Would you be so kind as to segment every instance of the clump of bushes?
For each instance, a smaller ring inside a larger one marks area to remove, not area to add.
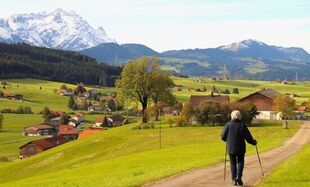
[[[24,107],[25,106],[20,106],[16,109],[14,109],[6,108],[1,110],[0,112],[2,113],[6,113],[19,114],[33,114],[31,107],[26,106]]]
[[[202,125],[206,124],[214,126],[215,125],[223,125],[229,121],[230,121],[230,115],[233,110],[239,110],[243,116],[241,121],[248,125],[258,113],[255,105],[251,103],[239,103],[235,102],[229,103],[222,103],[222,104],[211,102],[202,102],[198,107],[194,108],[190,103],[186,103],[184,106],[180,116],[175,119],[176,126],[182,126],[191,125],[195,123],[198,123]]]

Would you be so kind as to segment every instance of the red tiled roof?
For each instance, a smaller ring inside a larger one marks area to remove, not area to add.
[[[100,117],[96,119],[96,123],[103,123],[104,121],[104,117]]]
[[[298,111],[306,111],[307,110],[307,106],[299,106],[298,109]]]
[[[70,125],[61,125],[59,126],[59,130],[58,134],[61,135],[73,135],[78,134],[78,133],[74,127]]]
[[[31,141],[26,144],[24,144],[24,145],[19,148],[21,148],[31,143],[34,144],[39,147],[43,150],[46,150],[57,146],[68,142],[69,141],[64,138],[59,136],[54,136],[54,137],[42,139]]]

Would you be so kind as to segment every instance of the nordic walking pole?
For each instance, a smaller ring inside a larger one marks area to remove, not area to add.
[[[258,150],[257,145],[255,145],[256,149],[256,154],[257,152],[258,159],[260,166],[262,174],[263,177],[264,175],[264,173],[262,167],[261,161]]]
[[[225,155],[224,168],[224,180],[225,182],[226,174],[226,163],[227,149],[227,144],[226,142],[225,151]]]

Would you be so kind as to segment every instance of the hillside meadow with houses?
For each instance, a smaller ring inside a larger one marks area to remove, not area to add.
[[[163,91],[172,94],[167,97],[158,96],[156,101],[151,96],[145,111],[141,101],[133,96],[124,94],[119,82],[116,87],[108,87],[90,86],[79,83],[75,85],[64,83],[33,79],[13,79],[1,80],[0,97],[0,108],[3,118],[0,141],[1,156],[0,175],[0,186],[13,185],[22,186],[43,185],[61,185],[136,186],[190,169],[200,167],[205,167],[222,161],[223,142],[218,141],[221,128],[229,119],[230,111],[237,108],[243,113],[245,122],[249,125],[254,135],[259,141],[261,151],[269,150],[280,145],[297,131],[301,120],[309,118],[308,110],[310,94],[310,82],[268,81],[240,80],[230,80],[226,77],[207,77],[185,78],[169,76],[169,87]],[[283,104],[292,103],[284,107],[291,107],[291,111],[286,114],[280,111]],[[254,148],[249,146],[249,155],[254,153]],[[147,121],[141,122],[141,117]]]

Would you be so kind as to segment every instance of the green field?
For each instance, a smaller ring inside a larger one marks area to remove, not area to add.
[[[228,89],[232,92],[232,88],[238,88],[240,93],[241,94],[230,94],[231,100],[235,100],[241,98],[250,94],[251,93],[258,91],[263,88],[270,88],[284,94],[287,93],[295,93],[301,96],[293,98],[299,103],[303,101],[307,101],[310,97],[310,82],[300,82],[295,85],[285,85],[275,82],[247,80],[228,80],[216,81],[205,79],[205,83],[200,83],[196,82],[197,78],[186,78],[172,77],[176,85],[183,85],[183,90],[175,93],[178,99],[182,101],[187,101],[191,95],[203,95],[210,94],[210,88],[214,85],[218,91]],[[198,88],[202,88],[207,87],[207,92],[196,92],[195,89]]]
[[[162,149],[159,149],[158,136],[159,132],[157,123],[155,129],[132,130],[133,124],[107,130],[88,138],[71,142],[24,160],[16,160],[12,162],[0,162],[0,186],[138,186],[151,180],[155,180],[194,168],[203,167],[223,161],[223,151],[224,143],[221,142],[219,137],[222,127],[170,127],[165,121],[161,121],[163,126],[162,133]],[[6,80],[10,85],[5,89],[0,89],[6,93],[19,93],[25,96],[26,101],[12,101],[0,98],[0,109],[7,108],[15,109],[19,106],[30,106],[35,113],[26,115],[16,114],[4,114],[4,123],[3,128],[0,132],[0,156],[12,160],[16,159],[19,153],[18,147],[30,140],[39,137],[28,137],[22,136],[23,127],[43,122],[42,116],[36,113],[42,110],[46,105],[53,110],[68,111],[67,105],[68,97],[59,96],[54,90],[59,88],[63,83],[30,79]],[[231,94],[232,100],[247,95],[264,87],[272,88],[282,93],[296,93],[302,96],[297,98],[298,102],[306,100],[310,97],[310,83],[299,83],[295,85],[282,85],[278,83],[258,81],[214,81],[208,80],[204,83],[197,83],[195,78],[188,79],[172,77],[176,84],[183,85],[183,91],[174,92],[178,99],[186,102],[191,94],[209,94],[209,92],[195,92],[194,88],[210,87],[214,84],[218,90],[239,87],[240,95]],[[282,129],[280,121],[264,121],[260,127],[249,127],[259,144],[260,150],[264,151],[281,145],[283,141],[292,136],[298,128],[295,122],[291,122],[288,130]],[[92,122],[100,115],[86,115],[86,121]],[[109,93],[116,90],[115,88],[105,88],[98,91]],[[254,153],[253,146],[248,146],[249,155]],[[75,86],[67,84],[71,89]]]
[[[133,130],[131,129],[135,124],[107,130],[88,138],[71,142],[27,159],[19,161],[2,163],[0,166],[0,185],[6,186],[10,185],[19,186],[107,186],[137,186],[149,181],[158,179],[190,169],[207,166],[219,162],[223,161],[223,152],[224,144],[220,139],[220,133],[223,127],[176,127],[170,128],[165,122],[162,131],[162,149],[159,149],[158,138],[158,123],[156,129],[140,130]],[[260,149],[264,151],[280,145],[286,139],[292,136],[298,128],[294,122],[287,131],[281,127],[281,122],[265,122],[261,127],[249,127],[257,141],[258,140]],[[250,154],[254,153],[253,146],[248,146],[248,151]]]
[[[5,99],[0,99],[0,110],[6,108],[16,109],[19,106],[30,106],[35,113],[40,112],[46,106],[53,110],[69,111],[67,107],[69,97],[61,96],[57,93],[55,93],[55,89],[59,91],[59,89],[63,83],[48,81],[32,79],[11,79],[6,81],[10,84],[5,88],[7,89],[0,88],[0,91],[3,91],[5,93],[9,93],[20,94],[24,95],[24,101],[13,101]],[[105,93],[109,93],[115,90],[114,88],[108,88],[106,89],[98,89],[98,91]],[[65,84],[70,88],[75,88],[75,85]],[[88,86],[87,89],[91,89]]]
[[[284,163],[275,168],[272,172],[267,178],[267,179],[261,182],[258,186],[263,187],[269,187],[278,186],[291,187],[295,186],[302,187],[309,187],[310,185],[310,177],[309,173],[310,169],[310,145],[308,144],[297,154],[284,162]]]

